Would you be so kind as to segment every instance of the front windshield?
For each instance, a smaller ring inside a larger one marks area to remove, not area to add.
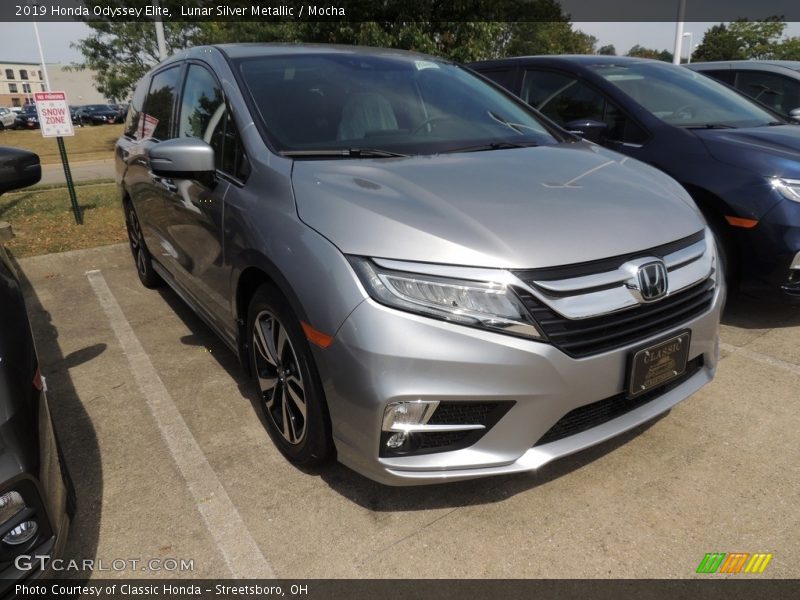
[[[706,76],[681,67],[656,63],[633,63],[622,65],[593,65],[592,70],[617,87],[657,117],[671,125],[687,127],[751,127],[767,125],[776,121],[776,117],[730,89]]]
[[[559,141],[537,118],[532,111],[460,67],[436,60],[345,54],[316,54],[310,55],[240,58],[237,66],[271,140],[280,152],[295,156],[334,151],[369,150],[409,155],[474,150],[487,146],[498,148],[531,145],[553,144]]]

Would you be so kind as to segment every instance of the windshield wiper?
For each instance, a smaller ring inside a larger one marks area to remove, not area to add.
[[[298,150],[280,152],[281,155],[287,157],[320,157],[343,158],[381,158],[406,157],[409,155],[390,151],[373,148],[347,148],[343,149]]]
[[[704,124],[683,125],[679,127],[687,129],[733,129],[737,128],[737,126],[720,123],[708,123]]]
[[[499,123],[508,127],[517,133],[521,134],[525,133],[521,130],[526,129],[536,131],[538,131],[537,128],[527,125],[520,123],[512,122],[505,118],[491,111],[487,111],[487,113],[491,118]]]
[[[520,148],[538,147],[538,143],[530,141],[531,142],[503,142],[493,142],[462,147],[441,151],[440,154],[467,152],[472,152],[498,150]]]

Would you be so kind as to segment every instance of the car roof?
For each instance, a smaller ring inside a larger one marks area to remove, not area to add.
[[[695,63],[686,66],[696,70],[702,70],[705,68],[734,67],[738,66],[757,67],[782,67],[797,71],[800,71],[800,61],[782,60],[737,60],[735,61],[714,61]]]
[[[662,61],[636,57],[597,55],[535,55],[533,56],[522,56],[469,63],[470,67],[475,68],[499,66],[534,64],[551,64],[574,65],[586,67],[596,65],[620,65],[638,63],[657,63]]]
[[[235,44],[220,44],[212,46],[232,59],[266,56],[334,55],[350,55],[370,57],[391,57],[409,60],[422,58],[444,62],[451,62],[446,59],[404,50],[359,46],[323,44],[259,43],[239,43]],[[197,47],[188,51],[191,56],[195,52],[202,52],[204,47]]]

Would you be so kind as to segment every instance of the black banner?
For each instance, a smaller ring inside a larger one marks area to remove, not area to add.
[[[619,0],[342,0],[297,1],[287,0],[100,0],[4,0],[0,5],[0,21],[10,22],[87,20],[146,21],[160,18],[166,21],[241,21],[260,20],[273,21],[288,20],[357,22],[362,21],[394,22],[401,21],[550,21],[560,10],[573,21],[677,21],[681,5],[684,22],[730,21],[738,19],[761,20],[776,16],[788,21],[800,20],[800,2],[793,0]]]
[[[618,600],[628,598],[646,598],[650,600],[738,600],[774,600],[799,597],[800,593],[800,580],[766,580],[744,576],[721,579],[661,580],[429,580],[184,580],[40,580],[16,584],[9,591],[18,598],[99,598],[107,599],[162,598],[180,599],[277,598],[312,600],[393,600],[416,599],[457,600],[491,598],[507,600]]]

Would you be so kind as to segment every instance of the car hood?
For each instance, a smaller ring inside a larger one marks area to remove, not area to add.
[[[704,224],[692,202],[679,185],[658,170],[591,144],[583,142],[552,146],[389,159],[304,160],[294,163],[292,178],[300,218],[348,254],[404,260],[487,267],[530,268],[576,263],[633,252],[667,243],[699,231]]]
[[[782,125],[735,129],[698,129],[693,131],[703,142],[712,156],[719,161],[765,176],[800,177],[800,125]]]

